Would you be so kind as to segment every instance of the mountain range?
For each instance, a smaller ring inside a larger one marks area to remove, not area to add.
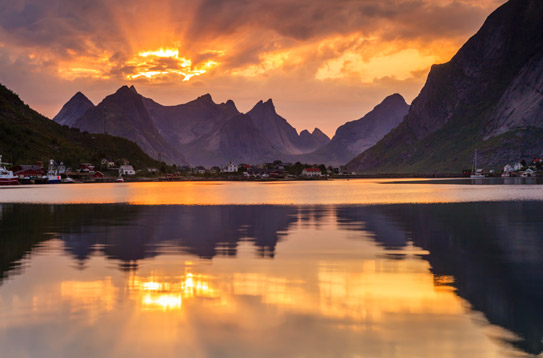
[[[95,105],[81,92],[76,93],[53,119],[63,126],[47,127],[38,121],[45,135],[36,133],[29,121],[34,118],[44,118],[25,105],[6,88],[2,86],[3,101],[0,105],[2,123],[0,150],[11,152],[13,157],[30,158],[27,148],[33,148],[41,154],[53,155],[58,145],[45,143],[50,135],[56,143],[67,144],[79,157],[98,156],[97,152],[88,148],[93,138],[103,138],[103,147],[112,148],[120,141],[109,136],[89,136],[83,132],[115,135],[133,141],[152,158],[169,163],[211,166],[222,165],[228,162],[253,164],[277,160],[340,165],[347,163],[348,169],[362,173],[374,174],[397,173],[459,173],[461,169],[471,167],[473,154],[477,150],[480,167],[499,169],[508,163],[543,157],[543,20],[543,3],[539,0],[510,0],[490,15],[477,33],[469,39],[449,62],[432,66],[425,85],[410,107],[399,94],[389,96],[362,118],[340,126],[331,139],[318,129],[298,131],[278,114],[272,100],[260,101],[247,113],[241,113],[232,100],[217,104],[208,93],[188,103],[172,106],[165,106],[143,96],[133,87],[124,86]],[[24,139],[24,133],[30,132],[30,142],[23,140],[26,146],[15,143],[11,132]],[[76,142],[85,147],[76,150]],[[79,129],[84,133],[72,130],[66,127]],[[34,147],[32,141],[41,144]],[[60,134],[67,136],[65,142]]]
[[[152,167],[159,167],[160,163],[152,159],[147,155],[134,143],[126,139],[109,135],[83,133],[78,129],[60,125],[43,116],[29,107],[14,93],[0,84],[0,152],[4,160],[19,164],[33,164],[38,161],[46,163],[51,159],[62,161],[68,166],[78,168],[80,163],[84,162],[99,163],[103,158],[118,159],[126,159],[137,168]]]
[[[150,156],[168,163],[213,166],[223,165],[229,161],[236,163],[261,163],[278,159],[286,161],[301,161],[341,165],[374,144],[400,122],[409,107],[398,93],[389,97],[364,117],[340,127],[332,140],[317,127],[311,132],[304,130],[299,133],[287,120],[279,115],[272,100],[260,101],[246,114],[240,113],[232,100],[217,105],[208,93],[188,103],[172,106],[164,106],[151,99],[140,95],[134,87],[123,86],[113,94],[108,96],[96,106],[79,91],[71,98],[54,118],[55,122],[93,133],[107,133],[133,140]]]
[[[442,172],[457,173],[463,168],[471,168],[474,151],[478,150],[478,162],[481,167],[500,169],[506,164],[524,159],[528,162],[543,155],[543,2],[539,0],[510,0],[490,15],[481,28],[456,54],[450,62],[432,67],[425,84],[417,98],[413,101],[409,112],[404,121],[374,146],[347,163],[350,169],[366,173],[421,173]]]

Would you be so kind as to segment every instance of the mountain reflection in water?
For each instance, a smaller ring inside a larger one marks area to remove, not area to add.
[[[28,293],[33,317],[40,311],[56,312],[69,305],[67,316],[58,325],[78,319],[84,312],[87,325],[108,324],[103,312],[120,317],[129,306],[149,314],[177,311],[184,312],[168,337],[159,337],[169,343],[181,335],[178,325],[190,321],[193,333],[202,341],[196,346],[185,337],[178,343],[194,356],[285,356],[285,351],[292,355],[325,356],[366,356],[409,356],[419,348],[410,346],[411,330],[422,334],[425,352],[448,352],[438,344],[458,344],[459,352],[449,347],[451,357],[463,350],[466,356],[491,356],[477,336],[462,338],[462,326],[475,321],[475,332],[498,344],[498,353],[506,355],[521,352],[536,354],[542,353],[543,315],[543,223],[541,202],[413,204],[365,206],[170,206],[1,204],[0,209],[0,283],[0,343],[28,340],[16,316],[29,316],[23,293],[12,287],[45,258],[53,254],[50,271],[32,273],[35,292]],[[59,269],[63,258],[75,263],[69,273]],[[469,320],[447,318],[455,324],[444,324],[439,318],[463,316]],[[20,356],[20,347],[15,345],[4,352]],[[149,318],[131,318],[137,323],[140,319],[150,326],[157,323]],[[251,329],[265,336],[250,336]],[[117,357],[127,352],[126,347],[117,352]],[[125,326],[125,335],[136,334]],[[282,341],[283,348],[269,348]],[[304,335],[304,330],[311,332],[312,338]],[[168,350],[157,355],[169,356]]]

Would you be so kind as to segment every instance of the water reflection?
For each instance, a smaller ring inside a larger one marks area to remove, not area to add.
[[[543,275],[538,269],[543,263],[543,220],[539,214],[543,208],[540,202],[359,206],[212,206],[44,205],[3,204],[0,209],[0,344],[10,356],[70,356],[70,350],[89,341],[95,342],[81,356],[135,356],[148,349],[146,356],[177,356],[179,351],[193,357],[285,356],[338,357],[468,356],[487,357],[542,353]],[[52,349],[50,341],[60,342]]]
[[[93,254],[101,253],[110,259],[119,261],[120,268],[128,269],[133,268],[139,260],[157,256],[163,248],[210,259],[217,255],[226,256],[235,256],[240,242],[248,241],[254,244],[259,256],[272,258],[275,253],[275,247],[290,225],[297,221],[297,207],[265,206],[221,206],[183,207],[171,206],[143,207],[123,205],[39,205],[3,204],[1,211],[0,231],[2,235],[0,255],[0,274],[20,266],[20,259],[34,246],[53,237],[62,240],[66,251],[73,255],[82,266]]]
[[[428,250],[429,255],[424,258],[429,261],[434,275],[452,277],[458,294],[469,301],[473,309],[483,312],[488,320],[517,334],[521,339],[513,339],[509,342],[532,355],[542,353],[543,322],[539,318],[543,316],[543,262],[543,219],[541,215],[543,204],[539,202],[509,202],[505,203],[475,203],[457,204],[399,205],[365,208],[338,208],[338,220],[352,228],[366,227],[375,232],[375,240],[387,249],[395,249],[412,245]]]

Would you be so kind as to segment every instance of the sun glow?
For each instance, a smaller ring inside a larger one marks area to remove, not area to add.
[[[133,80],[143,78],[151,79],[160,78],[168,78],[180,76],[185,81],[189,81],[192,77],[202,75],[220,64],[216,61],[210,60],[194,65],[192,60],[188,58],[180,56],[178,49],[165,48],[161,48],[153,51],[144,51],[140,52],[127,62],[125,68],[131,70],[126,75],[126,79]]]

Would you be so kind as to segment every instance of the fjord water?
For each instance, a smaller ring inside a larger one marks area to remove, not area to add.
[[[111,194],[117,190],[106,185],[20,188],[0,191],[0,293],[0,344],[2,356],[23,357],[448,357],[510,357],[534,355],[542,353],[543,320],[543,228],[541,187],[536,185],[472,186],[448,184],[395,184],[388,181],[348,181],[337,183],[286,183],[284,187],[263,184],[245,187],[246,196],[260,194],[259,205],[224,205],[220,201],[244,195],[237,183],[209,183],[196,189],[201,197],[171,199],[172,193],[184,191],[171,184],[153,186],[154,196],[146,184],[120,186],[111,203],[101,203],[98,187]],[[76,190],[81,201],[95,204],[60,204],[55,196],[61,194],[66,202],[77,202]],[[290,197],[301,202],[278,205],[274,199]],[[313,198],[301,200],[300,191],[312,189]],[[377,204],[378,190],[388,193],[384,204]],[[26,195],[8,203],[6,197],[18,191]],[[185,200],[207,205],[163,205]],[[334,185],[338,194],[335,204],[327,190]],[[208,203],[207,187],[218,198],[216,203]],[[349,191],[354,197],[345,202]]]

